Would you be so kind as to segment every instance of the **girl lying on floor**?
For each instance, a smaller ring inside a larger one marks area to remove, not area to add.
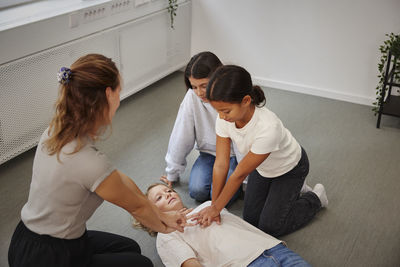
[[[293,251],[287,248],[283,242],[267,234],[248,223],[239,217],[223,209],[221,213],[221,222],[219,225],[215,223],[206,228],[203,227],[192,220],[192,225],[185,228],[183,233],[176,231],[168,234],[158,233],[156,243],[157,251],[162,261],[167,267],[172,266],[236,266],[240,267],[247,266],[251,267],[266,266],[310,266],[306,261]],[[193,214],[210,205],[211,201],[205,202],[193,210],[185,208],[178,193],[171,188],[163,184],[153,184],[147,190],[146,194],[149,200],[153,203],[162,211],[186,211],[188,220],[191,214]],[[147,231],[153,236],[157,234],[148,229],[139,223],[135,222],[135,227],[141,228]]]

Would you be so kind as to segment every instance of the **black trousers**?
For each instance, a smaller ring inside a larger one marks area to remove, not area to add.
[[[141,250],[137,242],[129,238],[109,233],[97,231],[86,231],[82,237],[70,240],[57,238],[46,235],[39,235],[29,230],[21,221],[17,226],[12,238],[8,254],[8,258],[10,267],[34,266],[43,267],[82,267],[94,267],[113,266],[117,267],[134,266],[153,266],[152,262],[147,258],[141,254]]]
[[[315,215],[321,209],[321,203],[318,197],[312,191],[300,195],[300,190],[309,171],[309,163],[307,155],[302,147],[302,155],[298,164],[290,171],[278,177],[273,178],[263,177],[255,169],[249,176],[245,194],[243,214],[243,219],[254,226],[271,235],[277,237],[290,233],[306,225]]]

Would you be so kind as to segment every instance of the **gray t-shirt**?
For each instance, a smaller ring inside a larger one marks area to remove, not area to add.
[[[21,218],[25,225],[32,231],[38,234],[44,234],[59,238],[70,239],[74,239],[82,236],[86,228],[86,222],[102,202],[103,200],[94,192],[99,184],[113,172],[115,168],[108,160],[106,156],[100,152],[94,147],[93,142],[89,141],[86,144],[79,152],[67,155],[76,148],[76,141],[72,141],[63,147],[60,154],[60,161],[57,160],[57,154],[49,155],[43,143],[48,137],[48,128],[41,137],[37,148],[33,165],[33,172],[28,201],[21,210]]]

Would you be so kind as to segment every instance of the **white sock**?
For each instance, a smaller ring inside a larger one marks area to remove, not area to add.
[[[305,180],[304,183],[301,189],[300,193],[303,194],[307,192],[312,191],[312,188],[308,185],[307,184]]]
[[[313,190],[311,191],[313,192],[317,195],[321,203],[321,206],[322,208],[327,207],[328,203],[328,200],[325,189],[323,185],[318,183],[318,184],[315,185]]]

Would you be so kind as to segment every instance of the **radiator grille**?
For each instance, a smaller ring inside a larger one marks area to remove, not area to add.
[[[58,86],[56,75],[59,68],[63,66],[68,66],[80,56],[90,53],[100,53],[112,58],[119,67],[120,63],[118,52],[118,39],[113,32],[103,33],[98,34],[87,37],[53,48],[44,51],[0,66],[0,164],[33,147],[38,143],[39,138],[48,125],[53,114],[53,106],[58,94]]]
[[[0,164],[35,146],[38,142],[39,138],[50,122],[54,110],[53,106],[58,94],[58,86],[56,74],[60,67],[65,66],[67,67],[79,57],[89,53],[98,53],[113,58],[121,72],[124,81],[121,97],[124,98],[132,94],[184,66],[190,57],[190,23],[191,6],[189,2],[179,7],[180,14],[175,21],[175,30],[170,30],[169,15],[166,9],[135,19],[55,47],[47,49],[11,62],[0,64]],[[69,29],[72,33],[80,28]],[[55,28],[50,24],[46,24],[51,29]],[[15,52],[12,47],[6,50]],[[83,30],[89,24],[82,26]],[[24,46],[29,47],[29,43]]]

